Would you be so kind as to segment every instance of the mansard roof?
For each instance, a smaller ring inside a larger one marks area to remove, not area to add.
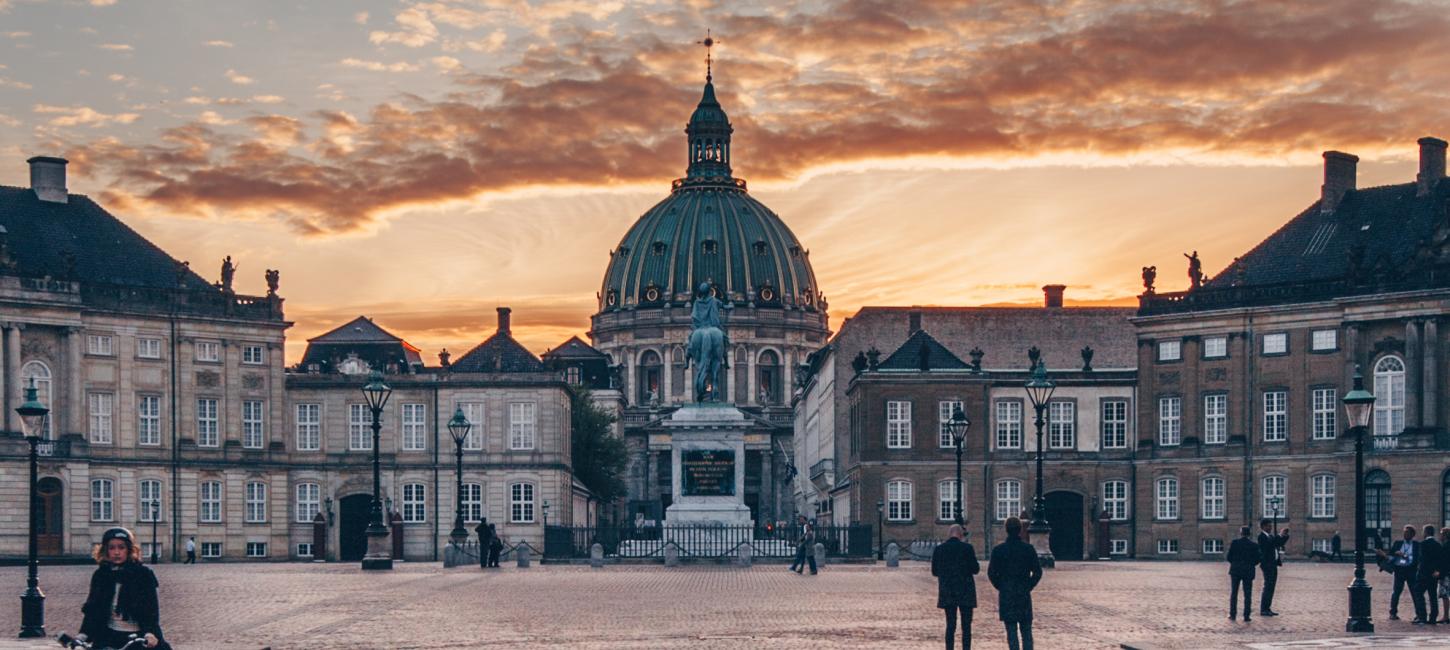
[[[335,371],[338,363],[353,355],[367,363],[370,368],[383,370],[392,365],[404,370],[423,366],[420,349],[385,330],[365,316],[359,316],[351,321],[321,335],[308,339],[308,345],[300,365],[304,369],[314,364],[326,372]]]
[[[513,338],[508,331],[499,331],[452,363],[450,369],[454,372],[537,372],[547,370],[542,362]]]
[[[556,359],[563,360],[607,360],[608,356],[584,342],[576,336],[573,336],[562,344],[546,352],[541,358],[545,361]]]
[[[972,367],[960,359],[923,329],[916,331],[884,361],[879,364],[878,370],[906,370],[915,371],[938,370],[968,370]]]

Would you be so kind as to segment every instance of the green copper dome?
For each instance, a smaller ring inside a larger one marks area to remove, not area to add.
[[[688,303],[693,287],[709,282],[723,299],[771,308],[821,310],[820,297],[806,250],[778,215],[748,194],[745,181],[731,176],[730,137],[733,129],[715,96],[713,85],[707,81],[703,96],[686,127],[689,157],[686,177],[674,180],[671,195],[641,215],[612,253],[600,296],[600,312]]]

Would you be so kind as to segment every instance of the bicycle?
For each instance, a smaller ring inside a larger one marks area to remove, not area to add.
[[[62,631],[57,637],[57,641],[63,647],[75,650],[140,650],[146,647],[146,642],[144,636],[133,634],[128,636],[129,640],[125,645],[118,648],[102,647],[97,647],[93,643],[75,638]]]

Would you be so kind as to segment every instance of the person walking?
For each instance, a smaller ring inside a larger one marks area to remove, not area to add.
[[[1021,539],[1022,526],[1020,518],[1010,516],[1004,523],[1007,540],[993,548],[989,561],[988,574],[989,580],[998,592],[999,618],[1005,625],[1009,650],[1033,650],[1031,627],[1033,616],[1031,592],[1041,580],[1043,572],[1035,549]]]
[[[1231,577],[1231,593],[1229,607],[1229,620],[1236,620],[1238,594],[1241,587],[1243,591],[1243,620],[1249,623],[1251,613],[1253,582],[1258,564],[1261,557],[1258,545],[1250,538],[1251,528],[1246,525],[1239,528],[1240,537],[1231,543],[1226,559],[1230,565],[1229,573]]]
[[[478,553],[481,568],[486,568],[490,566],[489,561],[493,532],[492,525],[488,523],[486,517],[482,517],[479,524],[475,527],[475,531],[479,538]]]
[[[936,547],[932,556],[932,575],[938,579],[938,607],[945,610],[946,620],[945,642],[946,650],[953,650],[953,646],[959,612],[962,626],[962,650],[970,650],[973,612],[977,605],[975,575],[981,571],[974,547],[964,541],[964,534],[961,524],[952,524],[948,531],[948,539]]]
[[[816,536],[814,526],[805,515],[798,515],[798,531],[799,535],[796,554],[790,569],[800,575],[808,562],[811,575],[816,575],[818,571],[813,551]]]
[[[1418,569],[1419,555],[1419,544],[1415,541],[1416,531],[1414,526],[1408,525],[1403,528],[1403,539],[1395,542],[1388,553],[1381,549],[1376,551],[1380,558],[1381,569],[1393,573],[1393,589],[1390,602],[1389,620],[1400,620],[1398,616],[1399,601],[1406,586],[1410,585],[1411,597],[1415,604],[1417,622],[1424,619],[1423,603],[1415,600],[1413,584]]]
[[[1342,560],[1342,541],[1339,531],[1335,531],[1335,532],[1331,539],[1331,560],[1337,562]]]
[[[1442,617],[1438,623],[1443,624],[1450,624],[1450,527],[1443,527],[1440,531],[1441,552],[1439,556],[1439,567],[1438,594],[1441,600],[1441,609]]]
[[[1289,530],[1286,526],[1281,532],[1273,533],[1271,527],[1272,519],[1262,518],[1260,522],[1260,533],[1257,540],[1260,552],[1260,567],[1264,580],[1260,601],[1260,615],[1270,617],[1279,615],[1271,609],[1276,586],[1278,569],[1281,564],[1278,552],[1289,540]]]
[[[1442,555],[1445,551],[1436,539],[1436,531],[1434,525],[1426,525],[1423,530],[1424,537],[1420,544],[1420,560],[1414,586],[1417,611],[1422,617],[1424,624],[1435,625],[1438,621],[1440,613],[1439,603],[1437,599],[1437,587]],[[1421,606],[1421,601],[1426,604]]]
[[[183,564],[195,564],[196,558],[196,545],[194,537],[190,537],[185,545],[185,550],[187,557]]]

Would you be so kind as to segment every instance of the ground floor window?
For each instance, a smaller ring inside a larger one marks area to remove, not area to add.
[[[1128,540],[1124,539],[1112,539],[1110,542],[1110,554],[1115,555],[1126,555],[1128,552]]]
[[[1224,544],[1222,539],[1204,539],[1202,542],[1202,552],[1205,554],[1222,554],[1224,551]]]
[[[264,542],[247,542],[246,547],[246,556],[250,558],[258,558],[267,556],[267,544]]]
[[[1179,543],[1177,539],[1160,539],[1157,543],[1157,552],[1160,554],[1177,554],[1179,551]]]
[[[222,555],[222,544],[218,542],[202,542],[200,545],[201,557],[206,558],[220,558]]]
[[[297,543],[296,554],[299,557],[313,557],[313,543]]]

